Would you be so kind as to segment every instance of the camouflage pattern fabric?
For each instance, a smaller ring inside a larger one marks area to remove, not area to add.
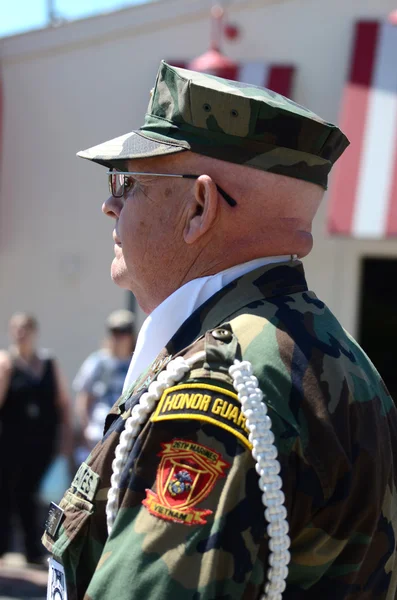
[[[184,324],[150,368],[118,402],[107,418],[105,436],[93,451],[61,502],[65,517],[54,537],[44,534],[44,545],[65,568],[69,600],[141,600],[145,598],[183,600],[258,600],[267,570],[268,542],[258,479],[228,370],[235,358],[251,360],[267,404],[278,448],[292,542],[290,571],[283,600],[392,600],[397,597],[396,539],[397,517],[396,466],[397,424],[396,409],[378,373],[362,350],[313,292],[308,291],[301,263],[297,261],[262,267],[232,282],[197,310]],[[114,452],[126,419],[146,387],[175,355],[189,356],[204,349],[206,358],[183,380],[166,392],[132,448],[120,485],[120,506],[111,535],[106,536],[105,507]]]
[[[170,66],[162,61],[143,126],[139,130],[78,153],[78,156],[89,159],[106,166],[124,169],[126,159],[158,156],[188,150],[218,159],[312,182],[326,188],[328,174],[332,166],[349,144],[345,135],[335,126],[325,121],[309,110],[270,90],[209,75]]]

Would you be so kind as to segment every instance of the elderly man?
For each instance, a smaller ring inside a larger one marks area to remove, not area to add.
[[[352,600],[395,599],[397,506],[395,458],[397,423],[395,407],[374,366],[323,303],[307,288],[301,260],[312,249],[312,222],[327,186],[327,174],[348,143],[339,129],[283,97],[266,90],[176,68],[162,62],[143,128],[78,154],[108,167],[111,194],[102,210],[115,220],[112,279],[133,292],[148,317],[141,331],[123,393],[107,418],[104,437],[80,468],[59,507],[51,506],[43,541],[52,554],[49,591],[55,596],[66,580],[68,600],[206,599],[308,599]]]

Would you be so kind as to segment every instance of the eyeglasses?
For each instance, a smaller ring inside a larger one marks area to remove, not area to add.
[[[185,174],[171,174],[147,172],[124,172],[111,170],[107,172],[108,176],[109,190],[113,197],[120,198],[127,194],[133,188],[133,183],[130,178],[130,176],[138,175],[160,177],[167,177],[189,179],[197,179],[201,175]],[[237,202],[219,186],[216,183],[216,188],[221,195],[231,207],[237,206]]]

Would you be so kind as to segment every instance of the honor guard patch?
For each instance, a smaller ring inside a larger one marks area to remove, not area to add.
[[[151,422],[180,419],[193,419],[214,424],[232,433],[246,446],[251,450],[252,446],[248,438],[249,432],[246,426],[246,419],[241,409],[241,405],[235,393],[214,385],[196,383],[198,384],[183,384],[168,388],[163,394],[151,418]]]
[[[161,443],[163,450],[158,454],[161,458],[156,477],[156,493],[151,490],[146,489],[146,498],[142,503],[149,511],[153,515],[162,519],[191,526],[207,523],[206,519],[213,511],[206,509],[199,509],[195,506],[203,501],[211,491],[219,478],[225,477],[225,472],[231,465],[223,460],[220,454],[202,445],[189,440],[175,439],[168,443]]]

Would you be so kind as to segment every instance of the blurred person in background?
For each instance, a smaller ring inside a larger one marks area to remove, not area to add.
[[[19,517],[24,539],[26,562],[33,564],[42,564],[44,554],[40,539],[39,523],[40,507],[38,500],[38,489],[43,476],[57,452],[67,455],[71,452],[70,402],[67,386],[57,363],[48,351],[37,348],[38,323],[35,317],[26,313],[13,314],[9,323],[9,331],[11,342],[9,349],[0,351],[0,558],[11,549],[12,514]]]
[[[85,459],[91,450],[102,437],[105,419],[109,411],[120,396],[135,346],[136,337],[135,330],[135,315],[129,310],[122,309],[111,312],[106,321],[107,335],[102,348],[88,356],[80,368],[74,380],[73,387],[76,394],[76,413],[83,443],[78,447],[76,459],[80,462]]]

